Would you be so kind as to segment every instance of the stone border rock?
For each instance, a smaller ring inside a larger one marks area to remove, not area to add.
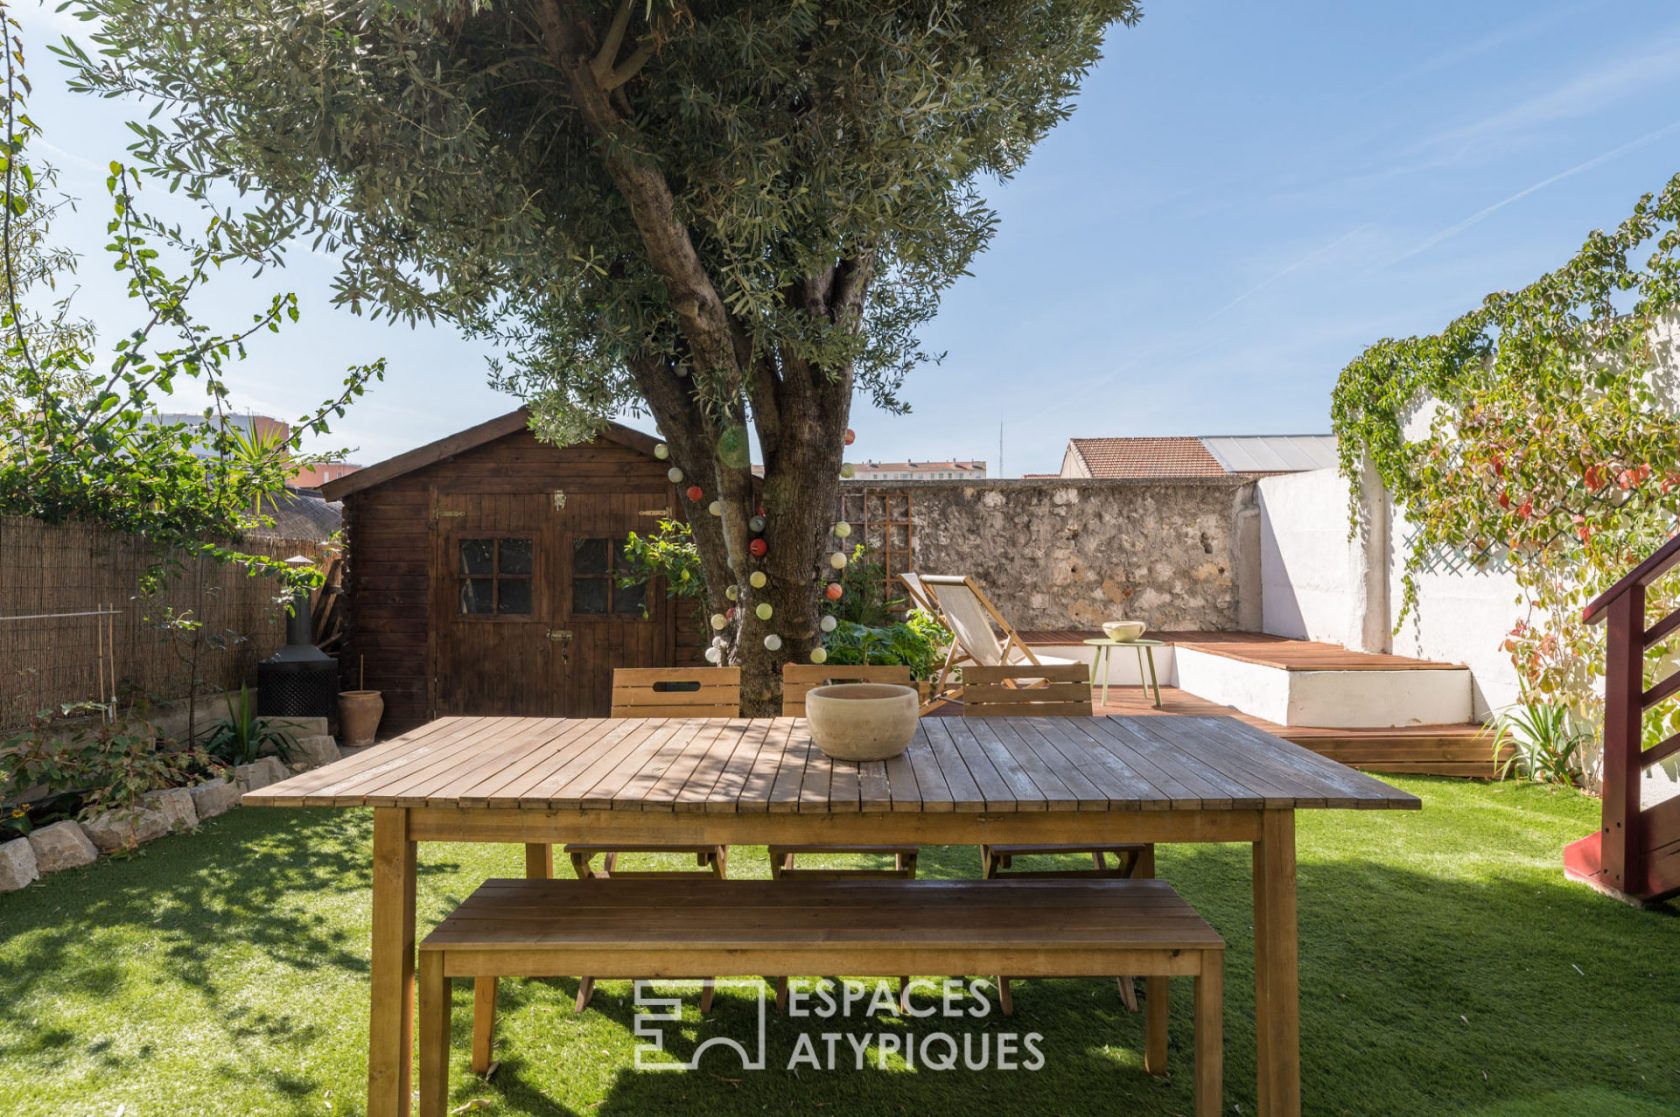
[[[92,864],[100,855],[132,850],[165,834],[191,831],[202,821],[223,814],[238,804],[242,792],[266,786],[297,773],[334,762],[342,756],[335,740],[321,732],[302,737],[295,742],[289,767],[274,756],[266,756],[253,763],[234,768],[229,776],[206,780],[196,785],[147,792],[133,808],[106,812],[84,822],[65,820],[38,829],[24,837],[0,843],[0,893],[15,891],[48,874]]]

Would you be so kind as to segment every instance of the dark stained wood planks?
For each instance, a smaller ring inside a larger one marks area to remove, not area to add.
[[[598,716],[609,712],[612,667],[698,664],[704,648],[692,602],[679,609],[656,590],[649,597],[649,615],[574,616],[568,612],[571,550],[575,538],[621,539],[629,530],[644,531],[679,508],[665,473],[669,465],[651,456],[652,438],[616,428],[592,442],[561,448],[538,442],[516,415],[508,415],[353,475],[337,485],[344,502],[346,549],[344,588],[345,643],[340,654],[344,686],[354,687],[365,670],[365,686],[383,691],[386,704],[382,732],[404,732],[444,713]],[[526,623],[460,622],[451,606],[455,580],[450,544],[470,522],[488,535],[545,536],[535,612]]]

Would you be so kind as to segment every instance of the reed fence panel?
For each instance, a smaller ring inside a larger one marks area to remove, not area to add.
[[[279,601],[279,585],[271,578],[201,556],[181,555],[162,592],[144,597],[139,590],[141,576],[157,557],[144,539],[81,524],[48,524],[28,519],[0,517],[0,729],[26,726],[34,712],[74,703],[180,698],[189,694],[195,676],[201,688],[219,689],[254,682],[254,665],[284,644],[284,617]],[[322,541],[267,538],[246,541],[243,549],[280,558],[301,554],[317,562],[325,557]],[[198,622],[197,635],[166,623],[171,614]]]

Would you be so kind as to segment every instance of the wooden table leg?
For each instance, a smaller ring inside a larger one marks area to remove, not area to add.
[[[370,1117],[407,1117],[410,1111],[415,962],[416,845],[408,835],[406,809],[386,807],[374,809],[372,888],[371,983],[367,1112]]]
[[[1299,1042],[1298,940],[1297,935],[1295,834],[1293,810],[1263,811],[1262,836],[1253,849],[1258,1110],[1262,1117],[1299,1117],[1301,1110]]]
[[[553,846],[545,843],[526,843],[525,848],[526,872],[527,879],[552,879],[554,875],[553,866]]]

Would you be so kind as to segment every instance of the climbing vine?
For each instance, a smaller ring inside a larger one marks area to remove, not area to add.
[[[1436,335],[1379,341],[1341,371],[1331,410],[1343,474],[1350,479],[1352,516],[1358,528],[1360,478],[1368,463],[1381,479],[1413,533],[1407,553],[1401,619],[1417,607],[1417,577],[1428,555],[1454,551],[1476,565],[1502,561],[1513,571],[1527,607],[1504,642],[1518,669],[1526,702],[1566,705],[1596,722],[1603,631],[1582,625],[1579,609],[1674,532],[1680,498],[1680,181],[1679,174],[1657,194],[1645,196],[1613,232],[1593,232],[1573,259],[1518,291],[1494,293]],[[1651,603],[1658,616],[1680,604],[1675,587],[1658,585]],[[1652,724],[1653,734],[1674,727]]]

